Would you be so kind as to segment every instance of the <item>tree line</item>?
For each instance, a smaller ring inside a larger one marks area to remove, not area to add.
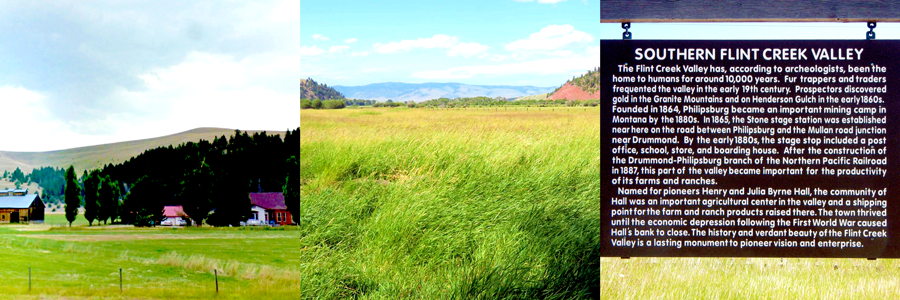
[[[334,99],[330,100],[308,99],[301,99],[301,109],[339,109],[351,106],[357,106],[357,107],[378,105],[380,103],[375,100],[349,99]]]
[[[506,98],[498,97],[493,98],[487,97],[464,97],[460,98],[441,98],[424,101],[414,105],[418,108],[453,108],[476,107],[501,107],[505,106],[526,107],[570,106],[597,106],[600,100],[594,100],[578,101],[562,99],[556,100],[518,100],[514,101]]]
[[[222,136],[210,141],[203,140],[147,150],[139,155],[119,164],[109,164],[101,168],[84,172],[79,180],[72,165],[66,170],[64,193],[67,220],[72,224],[82,203],[85,209],[84,217],[90,222],[133,224],[137,226],[151,226],[159,224],[163,219],[163,207],[169,205],[181,205],[192,221],[199,225],[205,223],[216,226],[236,225],[252,216],[249,192],[283,192],[289,210],[295,221],[299,219],[299,128],[287,131],[283,140],[278,134],[270,135],[265,132],[250,134],[238,130],[229,138]]]

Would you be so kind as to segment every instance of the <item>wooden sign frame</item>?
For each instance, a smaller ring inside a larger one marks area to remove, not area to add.
[[[850,0],[832,0],[796,1],[790,0],[771,0],[751,1],[729,0],[602,0],[601,5],[601,23],[614,23],[633,22],[637,23],[716,22],[900,22],[900,1]]]

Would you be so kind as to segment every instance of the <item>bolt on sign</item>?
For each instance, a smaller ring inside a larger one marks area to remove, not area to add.
[[[601,47],[602,183],[602,255],[616,257],[679,256],[900,258],[900,224],[897,147],[900,109],[900,41],[887,40],[867,41],[678,41],[602,40]]]

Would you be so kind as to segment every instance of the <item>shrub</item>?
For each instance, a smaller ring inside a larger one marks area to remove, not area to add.
[[[322,102],[322,108],[327,109],[340,109],[345,108],[345,104],[343,100],[327,100]]]

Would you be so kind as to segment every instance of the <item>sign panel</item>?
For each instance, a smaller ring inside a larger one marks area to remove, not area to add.
[[[900,258],[900,232],[896,196],[898,191],[897,142],[898,86],[900,41],[643,41],[602,40],[601,44],[602,130],[602,255],[618,257],[658,256],[821,257]]]

